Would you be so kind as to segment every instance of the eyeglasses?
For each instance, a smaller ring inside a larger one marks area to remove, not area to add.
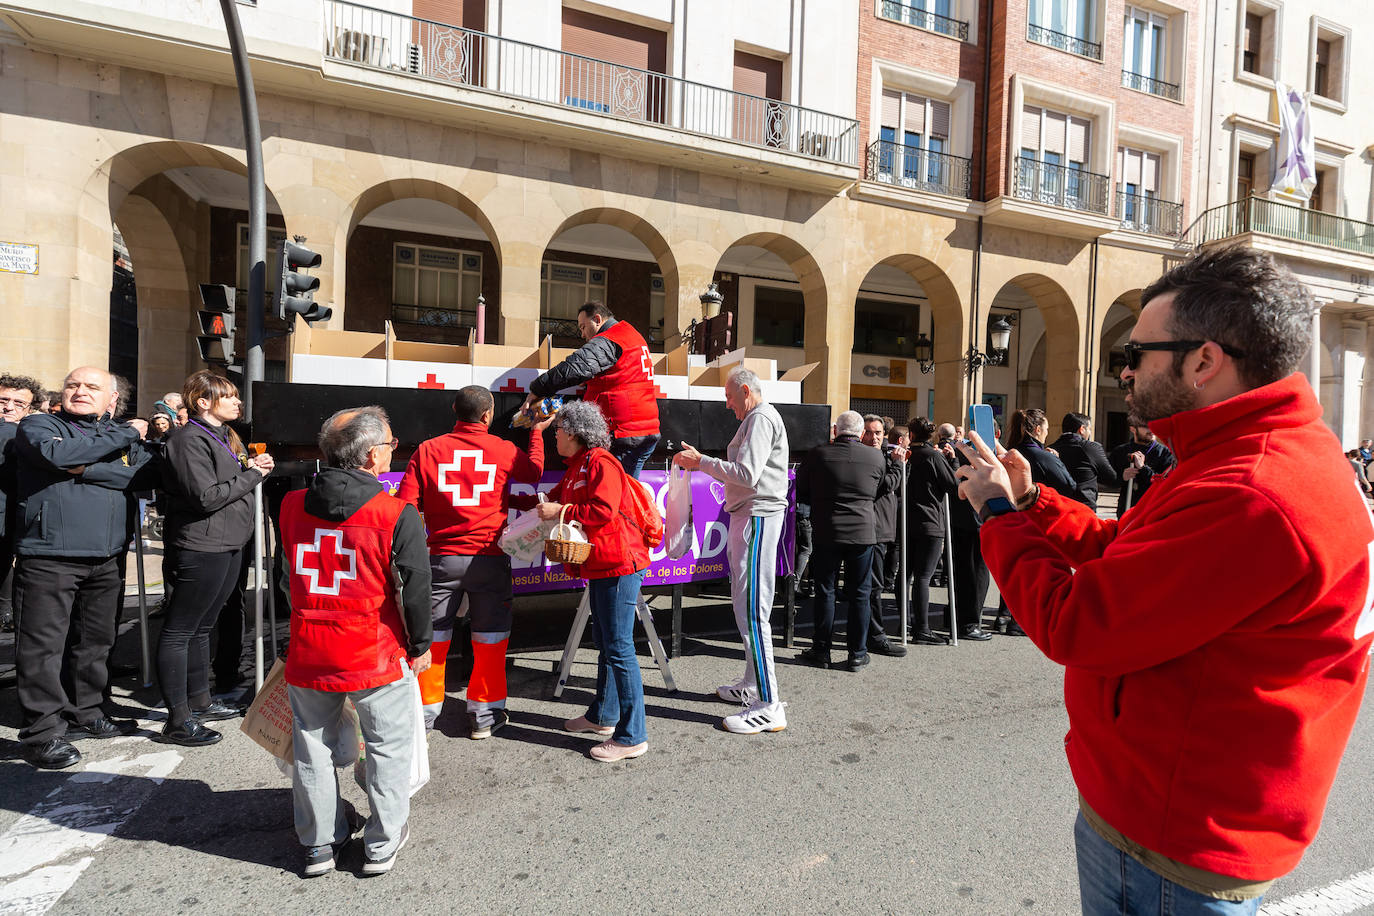
[[[395,451],[399,444],[399,439],[393,438],[391,440],[375,444],[372,448],[383,447],[383,446],[388,447]]]
[[[1192,340],[1194,341],[1160,341],[1140,343],[1134,342],[1128,342],[1122,346],[1128,368],[1133,371],[1138,370],[1144,351],[1188,352],[1203,346],[1207,341]],[[1241,351],[1224,343],[1217,343],[1222,351],[1233,358],[1244,358],[1245,354]]]
[[[15,407],[26,410],[30,408],[32,402],[14,398],[0,398],[0,409]]]

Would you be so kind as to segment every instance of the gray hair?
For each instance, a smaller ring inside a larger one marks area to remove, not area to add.
[[[757,397],[762,397],[761,383],[758,376],[751,370],[739,365],[727,374],[726,385],[731,385],[737,388],[746,388]]]
[[[318,437],[318,444],[328,466],[352,470],[361,468],[367,464],[368,454],[372,448],[388,441],[389,418],[384,409],[377,405],[340,410],[328,418],[323,425]]]
[[[608,448],[611,440],[609,429],[599,406],[592,401],[573,401],[562,406],[557,413],[557,423],[566,433],[576,439],[585,448]]]
[[[838,415],[835,422],[836,436],[845,435],[858,436],[862,434],[864,426],[862,417],[857,411],[847,410]]]
[[[957,433],[957,429],[953,424],[947,423],[941,423],[935,432],[942,438],[946,438],[953,439]]]

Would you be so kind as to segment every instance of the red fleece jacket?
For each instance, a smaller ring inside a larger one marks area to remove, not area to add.
[[[422,442],[413,455],[395,496],[413,505],[424,515],[430,555],[501,555],[497,542],[507,523],[509,503],[508,483],[512,481],[537,485],[543,472],[544,452],[542,435],[531,433],[528,455],[510,442],[493,435],[483,423],[458,421],[451,433]]]
[[[1314,837],[1364,692],[1373,624],[1370,572],[1374,525],[1307,380],[1297,375],[1230,399],[1150,424],[1180,460],[1120,521],[1096,518],[1089,508],[1045,490],[1031,509],[994,518],[980,530],[984,557],[1018,622],[1049,658],[1065,666],[1065,700],[1071,726],[1065,746],[1077,787],[1090,807],[1132,841],[1188,865],[1244,879],[1267,880],[1290,872]]]
[[[569,504],[566,520],[580,522],[593,547],[587,561],[581,565],[563,564],[567,574],[575,578],[597,579],[629,574],[647,568],[650,558],[641,535],[627,523],[620,510],[626,484],[640,485],[625,473],[619,461],[604,448],[582,450],[568,460],[565,475],[549,494],[550,501]]]

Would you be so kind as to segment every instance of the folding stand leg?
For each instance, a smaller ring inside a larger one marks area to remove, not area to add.
[[[677,689],[663,645],[656,631],[652,618],[652,613],[642,595],[638,599],[636,610],[637,615],[645,631],[651,653],[659,667],[663,677],[665,686],[668,690],[676,692]]]
[[[566,685],[574,658],[583,637],[590,615],[590,605],[589,592],[585,588],[569,634],[559,668],[557,681],[553,694],[555,698],[560,697]]]

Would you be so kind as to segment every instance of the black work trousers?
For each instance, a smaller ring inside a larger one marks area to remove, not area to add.
[[[215,624],[211,648],[212,670],[217,692],[226,692],[237,686],[240,679],[245,631],[245,601],[247,577],[254,563],[253,549],[245,549],[241,552],[241,560],[234,587],[230,591]]]
[[[241,564],[242,549],[212,553],[178,549],[176,553],[176,587],[167,610],[157,652],[157,663],[159,684],[172,726],[180,726],[191,716],[191,707],[202,708],[210,704],[209,673],[209,649],[210,635],[220,611],[238,580]]]
[[[874,546],[871,563],[869,603],[870,607],[870,618],[868,636],[869,642],[880,642],[886,638],[883,623],[883,595],[888,557],[895,552],[890,543],[880,543]]]
[[[20,557],[16,574],[15,600],[17,611],[16,644],[18,693],[23,718],[19,738],[24,744],[37,745],[66,734],[68,721],[82,725],[101,717],[108,672],[108,657],[116,637],[121,598],[120,577],[116,558],[50,557]]]
[[[952,531],[952,549],[954,564],[954,601],[958,625],[963,629],[981,625],[984,605],[990,585],[990,574],[982,555],[978,529],[954,527]]]
[[[846,639],[850,657],[857,659],[867,656],[866,641],[870,611],[868,598],[870,589],[873,545],[833,544],[817,543],[812,562],[816,592],[813,601],[813,646],[824,652],[829,652],[832,644],[838,577],[842,567],[844,574],[843,598],[849,605]]]

